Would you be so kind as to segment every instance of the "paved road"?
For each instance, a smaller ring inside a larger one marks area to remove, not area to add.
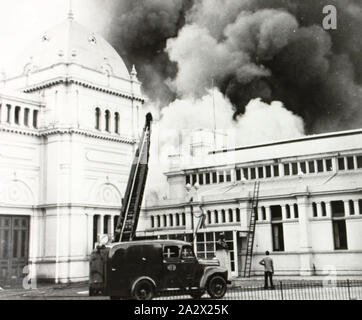
[[[301,287],[297,285],[290,287],[283,288],[278,287],[274,290],[264,290],[262,286],[255,285],[252,287],[239,287],[229,288],[223,300],[313,300],[335,300],[362,299],[362,287],[325,287],[321,286],[311,287]],[[44,285],[32,290],[27,290],[20,288],[6,288],[0,291],[0,300],[109,300],[109,297],[89,297],[87,285],[74,284],[70,285]],[[190,299],[190,296],[185,295],[183,296],[172,296],[155,298],[158,300],[181,300]],[[202,299],[209,299],[206,293]]]

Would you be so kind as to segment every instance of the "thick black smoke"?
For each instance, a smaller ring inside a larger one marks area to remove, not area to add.
[[[139,70],[139,79],[143,81],[146,94],[153,100],[166,104],[178,96],[201,96],[213,81],[233,103],[236,116],[243,113],[250,99],[260,97],[266,102],[277,100],[282,101],[286,108],[303,117],[308,133],[362,127],[362,29],[362,0],[192,0],[122,0],[113,14],[111,42],[130,66],[134,62]],[[338,29],[327,31],[322,28],[323,8],[327,5],[337,6]]]
[[[165,50],[167,39],[175,37],[184,24],[185,20],[185,13],[191,5],[191,0],[112,0],[116,2],[114,12],[112,16],[110,40],[112,44],[124,59],[130,68],[134,63],[137,67],[138,77],[143,84],[143,88],[149,97],[153,100],[165,104],[173,100],[176,96],[165,82],[167,78],[176,76],[177,70],[177,65],[170,61]]]

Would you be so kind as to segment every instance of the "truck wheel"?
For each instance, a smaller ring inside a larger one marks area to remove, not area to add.
[[[209,281],[207,287],[207,291],[211,298],[215,298],[218,299],[222,298],[225,294],[227,289],[227,284],[224,278],[221,276],[215,275],[217,276],[213,276]]]
[[[190,296],[194,299],[198,300],[204,295],[205,291],[206,290],[202,290],[198,289],[200,290],[193,290],[190,292]]]
[[[135,286],[134,291],[133,289],[132,297],[136,300],[152,300],[152,299],[154,296],[154,287],[152,283],[150,281],[146,280],[140,280]]]

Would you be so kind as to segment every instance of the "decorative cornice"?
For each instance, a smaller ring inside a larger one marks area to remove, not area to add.
[[[6,126],[0,124],[0,132],[5,132],[26,135],[39,137],[55,135],[60,134],[67,134],[71,135],[73,134],[77,135],[81,135],[92,138],[130,144],[135,144],[138,140],[130,137],[124,136],[116,136],[99,133],[89,131],[80,129],[72,128],[65,128],[43,129],[34,130],[19,127],[19,128],[14,127]]]
[[[74,84],[78,85],[94,90],[121,97],[126,98],[144,103],[145,99],[144,98],[114,89],[107,87],[88,82],[84,80],[78,79],[71,77],[62,76],[49,80],[24,88],[23,91],[25,93],[30,93],[47,88],[60,84]]]

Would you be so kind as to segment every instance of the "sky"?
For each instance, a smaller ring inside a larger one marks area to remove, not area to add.
[[[0,0],[0,41],[1,45],[0,56],[0,70],[7,70],[16,57],[30,44],[33,39],[39,36],[45,31],[57,24],[62,22],[67,16],[69,8],[69,0]],[[88,28],[97,33],[105,34],[108,27],[107,22],[102,13],[106,13],[107,3],[108,0],[72,0],[72,7],[74,15],[77,21]],[[106,4],[101,7],[101,2]]]

